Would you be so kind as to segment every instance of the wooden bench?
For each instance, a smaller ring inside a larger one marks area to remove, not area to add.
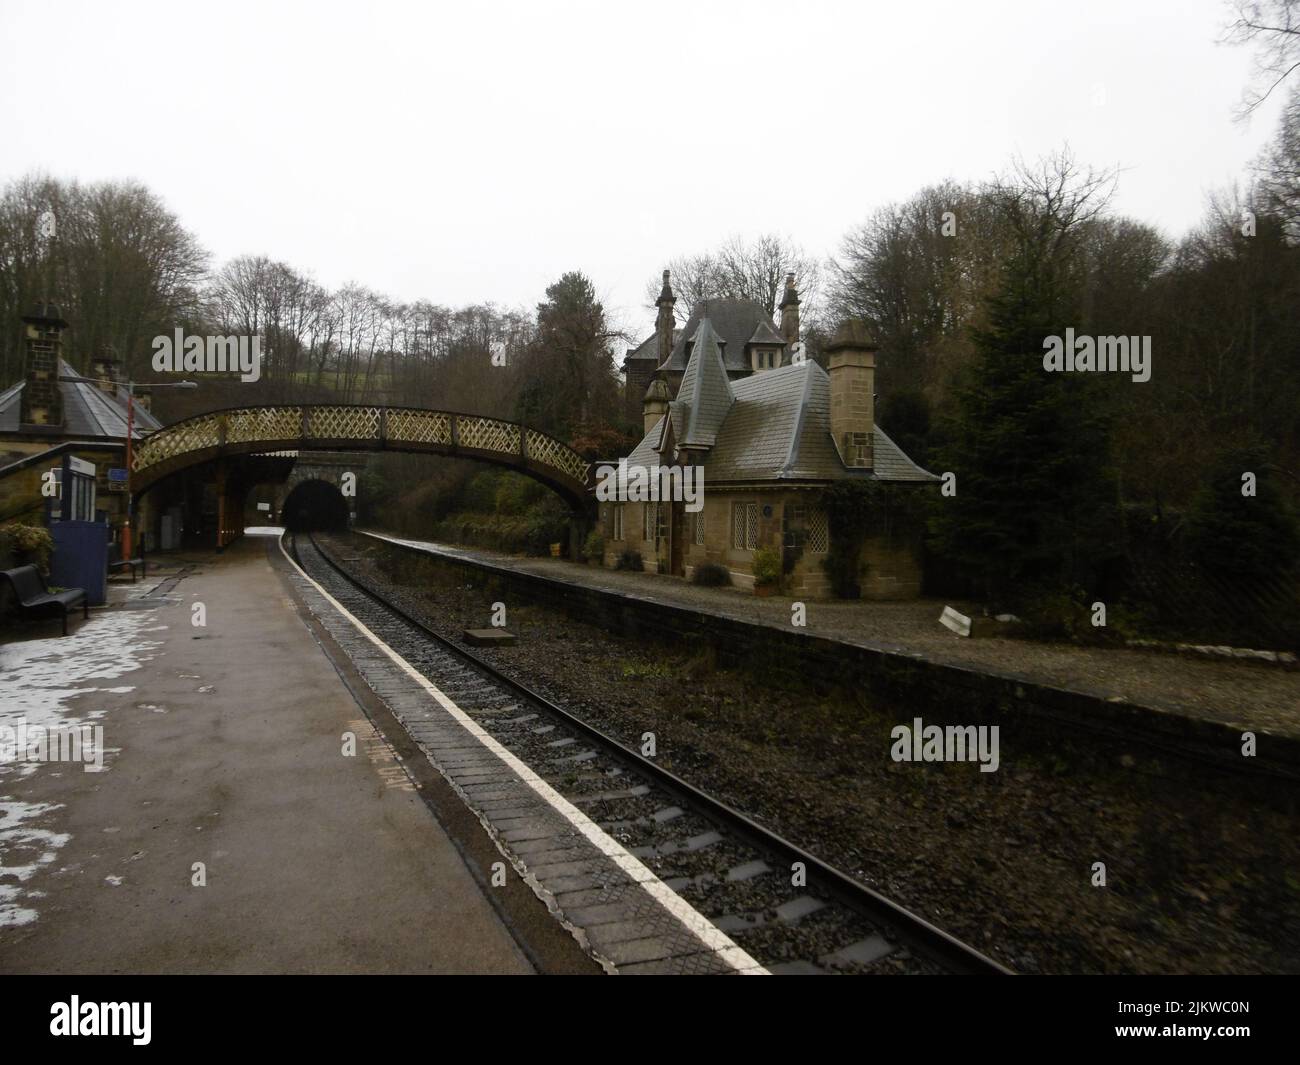
[[[34,613],[54,607],[62,612],[64,637],[68,635],[68,614],[79,602],[83,608],[83,617],[88,619],[88,600],[84,589],[72,588],[59,592],[51,592],[35,565],[26,565],[13,569],[0,571],[0,573],[12,588],[16,601],[24,613]]]

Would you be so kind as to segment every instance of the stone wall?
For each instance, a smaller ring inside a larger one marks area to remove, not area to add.
[[[791,490],[707,491],[703,502],[704,542],[697,545],[693,527],[698,516],[686,512],[681,533],[687,541],[683,556],[686,579],[690,579],[697,567],[707,563],[721,565],[730,572],[735,587],[753,588],[752,563],[754,550],[732,546],[733,506],[738,503],[756,505],[757,545],[781,549],[783,542],[783,517],[787,507],[804,507],[809,514],[818,509],[815,490]],[[860,577],[864,598],[877,600],[917,598],[921,591],[922,572],[919,542],[883,536],[869,537],[862,551]],[[654,504],[624,503],[624,540],[613,540],[613,504],[600,505],[600,527],[605,540],[604,566],[612,568],[623,551],[640,552],[646,572],[657,573],[661,560],[666,568],[669,560],[668,544],[643,539],[643,517],[646,507]],[[786,581],[787,594],[810,599],[831,597],[832,591],[823,563],[829,538],[817,545],[804,544]]]
[[[20,409],[20,425],[60,426],[63,422],[62,394],[58,383],[58,361],[61,349],[62,328],[42,322],[24,321],[25,348],[24,361],[26,382],[21,394]]]
[[[1207,772],[1213,765],[1244,780],[1261,775],[1300,780],[1300,740],[1272,734],[1253,760],[1240,758],[1240,728],[1085,693],[1062,689],[1011,674],[993,674],[872,646],[847,643],[790,627],[741,620],[516,571],[494,564],[441,555],[380,541],[401,555],[404,574],[423,564],[488,587],[496,598],[516,597],[633,639],[713,648],[720,666],[759,671],[774,685],[807,686],[811,677],[824,686],[839,684],[891,702],[936,724],[1002,724],[1004,750],[1015,736],[1035,735],[1050,743],[1058,742],[1064,728],[1104,747],[1112,746],[1115,758],[1139,744],[1151,745],[1157,758],[1170,744],[1193,756],[1195,772]]]

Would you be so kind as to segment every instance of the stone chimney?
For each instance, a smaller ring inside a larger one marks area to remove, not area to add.
[[[121,361],[112,355],[111,350],[94,357],[91,366],[91,377],[95,379],[98,388],[103,392],[111,396],[116,396],[118,382],[121,380]]]
[[[658,365],[662,366],[672,353],[675,324],[674,307],[676,301],[670,285],[670,272],[666,268],[663,272],[663,286],[656,303],[658,314],[656,321],[656,332],[658,343]]]
[[[651,431],[663,416],[668,412],[671,396],[667,383],[661,374],[656,373],[652,379],[643,399],[643,421],[645,434]]]
[[[20,426],[61,426],[64,420],[61,389],[58,380],[62,343],[62,334],[68,324],[61,316],[57,306],[47,303],[32,307],[21,319],[24,329],[24,360],[25,384],[21,394]]]
[[[878,345],[864,322],[855,319],[843,322],[825,351],[828,357],[830,384],[830,429],[844,466],[854,468],[873,468],[872,446],[874,429],[874,374]]]
[[[134,403],[136,407],[151,412],[152,390],[148,386],[142,385],[137,385],[134,389]]]
[[[795,344],[800,338],[799,299],[795,286],[795,276],[792,272],[787,274],[785,288],[780,308],[780,319],[781,335],[788,344]]]

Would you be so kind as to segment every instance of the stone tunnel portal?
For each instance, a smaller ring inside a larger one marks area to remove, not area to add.
[[[349,512],[347,503],[337,485],[320,480],[308,480],[300,483],[290,492],[283,506],[283,523],[290,532],[329,531],[347,530]]]

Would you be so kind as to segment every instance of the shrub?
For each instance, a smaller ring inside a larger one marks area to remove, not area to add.
[[[644,570],[644,566],[642,558],[639,552],[625,550],[618,557],[615,568],[618,570],[624,570],[640,572]]]
[[[29,558],[43,572],[48,572],[49,559],[54,547],[53,540],[48,530],[39,526],[32,526],[15,522],[0,526],[0,552],[14,555],[16,560],[20,555]]]
[[[731,585],[731,578],[729,570],[724,566],[713,563],[704,563],[695,567],[692,577],[692,583],[697,585],[711,587]]]
[[[1098,637],[1106,635],[1106,630],[1095,630],[1090,622],[1092,614],[1086,592],[1077,586],[1052,587],[1021,590],[1019,610],[1022,621],[1021,628],[1026,634],[1039,639],[1059,639],[1095,641]]]
[[[603,559],[604,549],[605,544],[603,536],[598,529],[593,529],[587,536],[584,545],[584,554],[587,559]]]
[[[859,579],[862,570],[861,553],[869,528],[886,537],[908,538],[919,528],[924,504],[916,486],[866,480],[838,481],[827,489],[822,498],[828,519],[829,544],[827,556],[821,563],[838,598],[857,599],[862,594]]]
[[[774,548],[764,547],[754,551],[752,563],[753,574],[756,585],[764,586],[775,585],[780,579],[782,572],[782,560],[781,553]]]

